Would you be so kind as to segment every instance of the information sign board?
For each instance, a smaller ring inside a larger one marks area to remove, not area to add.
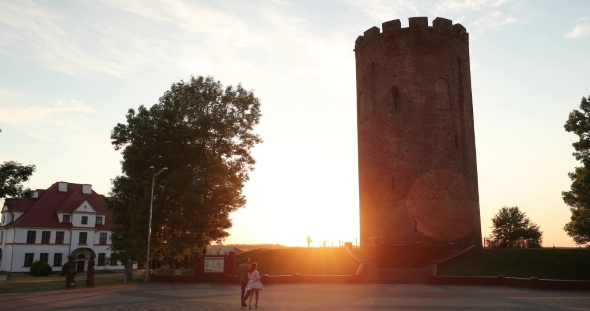
[[[207,273],[223,273],[224,271],[224,257],[205,257],[204,260],[204,272]]]

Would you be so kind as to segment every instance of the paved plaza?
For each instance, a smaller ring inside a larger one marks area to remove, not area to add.
[[[267,285],[261,293],[258,310],[590,310],[590,293],[582,291],[559,291],[537,290],[503,287],[448,286],[383,284],[286,284],[282,285]],[[91,289],[84,289],[27,294],[14,294],[0,295],[0,310],[123,310],[127,311],[140,310],[249,310],[240,306],[239,297],[239,285],[221,284],[156,284],[155,283]]]

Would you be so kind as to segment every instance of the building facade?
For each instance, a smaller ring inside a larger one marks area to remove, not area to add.
[[[62,182],[57,182],[47,189],[39,189],[35,191],[32,197],[22,200],[7,200],[2,209],[0,223],[0,272],[28,272],[33,262],[39,260],[47,261],[52,267],[54,271],[61,271],[61,267],[68,261],[68,255],[75,255],[78,273],[86,271],[90,256],[95,256],[96,270],[105,269],[123,269],[123,265],[111,254],[110,247],[111,241],[110,221],[111,215],[106,206],[104,197],[93,191],[91,185]]]
[[[402,28],[399,19],[383,23],[382,28],[372,27],[355,41],[357,96],[357,115],[359,182],[360,236],[362,244],[396,243],[400,244],[421,242],[436,244],[453,242],[460,248],[474,242],[481,247],[481,232],[470,67],[468,34],[463,26],[443,18],[436,18],[430,27],[426,17],[409,18],[409,28]]]

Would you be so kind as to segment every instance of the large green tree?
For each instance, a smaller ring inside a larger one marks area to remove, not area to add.
[[[119,124],[112,130],[111,139],[115,149],[123,151],[122,174],[114,179],[110,197],[107,201],[113,215],[112,249],[124,258],[141,261],[146,252],[151,187],[153,174],[165,167],[169,168],[158,176],[154,190],[151,248],[152,259],[170,258],[176,260],[182,260],[194,250],[202,249],[212,242],[220,242],[228,236],[227,230],[233,226],[229,214],[247,203],[242,191],[255,162],[250,150],[262,140],[253,130],[261,116],[259,99],[240,85],[223,88],[222,84],[211,77],[198,77],[176,83],[149,109],[142,105],[136,110],[130,109],[126,116],[126,124]]]
[[[573,154],[576,159],[582,163],[582,166],[576,167],[574,171],[568,174],[572,182],[570,190],[562,192],[563,200],[570,208],[572,214],[569,222],[565,225],[564,229],[569,236],[571,236],[578,245],[590,243],[590,95],[586,98],[582,98],[579,110],[575,109],[570,113],[567,121],[564,126],[566,131],[574,133],[579,137],[578,141],[572,144],[575,150]]]
[[[537,247],[541,247],[542,243],[542,232],[539,227],[539,226],[530,221],[525,212],[520,211],[518,207],[507,207],[503,206],[492,218],[492,223],[491,246],[503,248],[518,247],[527,247],[532,248]]]
[[[14,161],[6,161],[0,165],[0,199],[7,198],[21,198],[30,197],[32,194],[32,190],[24,187],[21,183],[28,181],[35,170],[35,165],[22,165],[21,163]]]

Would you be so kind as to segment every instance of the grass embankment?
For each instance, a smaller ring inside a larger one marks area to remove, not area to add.
[[[471,255],[459,261],[438,270],[438,276],[496,276],[501,274],[507,277],[512,277],[529,278],[533,276],[544,279],[581,280],[590,280],[590,250],[582,248],[554,248],[541,248],[539,249],[483,249],[477,250]]]
[[[266,249],[262,248],[241,253],[236,256],[235,267],[234,271],[236,271],[239,264],[243,263],[244,258],[249,257],[252,262],[257,262],[259,271],[262,275],[266,274],[271,275],[291,275],[296,273],[303,274],[326,275],[350,275],[355,273],[358,267],[359,263],[355,260],[342,248],[300,248]]]
[[[65,290],[65,276],[60,276],[55,274],[45,277],[34,277],[28,274],[9,274],[7,281],[0,281],[0,294],[17,293],[37,292],[53,290]],[[95,274],[95,287],[101,287],[117,285],[123,285],[123,273],[99,274]],[[76,274],[76,289],[86,288],[85,274]],[[143,274],[143,270],[140,272],[134,272],[133,279],[125,284],[138,284],[143,282],[141,275]]]

